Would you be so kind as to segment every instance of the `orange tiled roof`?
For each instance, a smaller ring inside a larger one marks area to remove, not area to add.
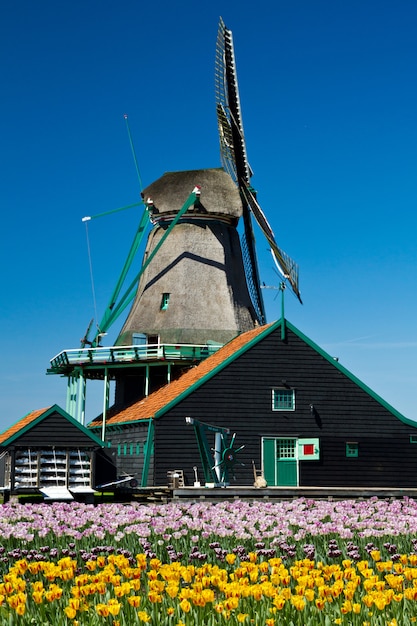
[[[51,407],[46,407],[46,408],[35,410],[29,413],[21,419],[19,420],[8,429],[0,434],[0,444],[7,440],[24,428],[33,421],[48,410]]]
[[[166,385],[145,398],[121,410],[114,415],[110,409],[106,423],[107,425],[131,422],[154,417],[158,412],[188,389],[223,363],[230,357],[267,329],[273,325],[271,324],[265,326],[261,326],[241,334],[226,344],[216,352],[198,365],[190,369],[179,378]],[[98,427],[102,422],[102,416],[89,423],[89,428]]]

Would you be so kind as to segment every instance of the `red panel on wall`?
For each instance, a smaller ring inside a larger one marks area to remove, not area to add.
[[[305,456],[314,454],[314,444],[304,444],[303,448],[303,452]]]

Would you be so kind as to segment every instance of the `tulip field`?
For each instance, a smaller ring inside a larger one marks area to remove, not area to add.
[[[0,624],[10,626],[130,626],[143,624],[174,626],[237,624],[263,626],[330,626],[334,624],[357,626],[406,626],[417,623],[417,501],[407,498],[330,501],[300,498],[284,501],[169,502],[165,504],[103,503],[95,506],[76,503],[22,504],[15,502],[0,505]]]

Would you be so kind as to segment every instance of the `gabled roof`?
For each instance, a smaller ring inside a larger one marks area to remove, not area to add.
[[[115,414],[109,411],[106,422],[108,426],[131,423],[160,417],[170,409],[194,391],[226,366],[267,336],[285,324],[285,328],[291,331],[336,368],[401,421],[413,427],[417,427],[417,423],[407,418],[390,405],[331,356],[323,350],[288,321],[280,319],[274,323],[259,327],[242,334],[232,340],[207,359],[185,373],[178,379],[163,387],[147,397],[123,409]],[[101,416],[89,424],[88,428],[98,428],[102,422]]]
[[[5,431],[0,434],[0,445],[2,445],[17,434],[24,430],[41,415],[50,409],[52,407],[44,408],[32,411],[19,420]]]
[[[95,444],[102,447],[108,445],[102,441],[88,429],[77,421],[59,406],[55,404],[53,406],[32,411],[19,420],[0,435],[0,447],[5,448],[12,444],[16,439],[48,417],[53,413],[57,412],[88,436]]]

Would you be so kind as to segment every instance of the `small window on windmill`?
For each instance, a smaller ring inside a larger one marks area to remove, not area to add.
[[[277,388],[272,390],[272,411],[295,411],[295,390],[286,388]]]
[[[161,304],[160,309],[163,310],[167,310],[169,304],[170,294],[171,293],[163,293],[162,296]]]
[[[142,333],[134,333],[136,332],[132,333],[132,345],[145,346],[147,342],[147,338],[146,334]]]
[[[346,457],[355,458],[359,457],[358,456],[359,451],[358,446],[358,442],[346,442]]]

